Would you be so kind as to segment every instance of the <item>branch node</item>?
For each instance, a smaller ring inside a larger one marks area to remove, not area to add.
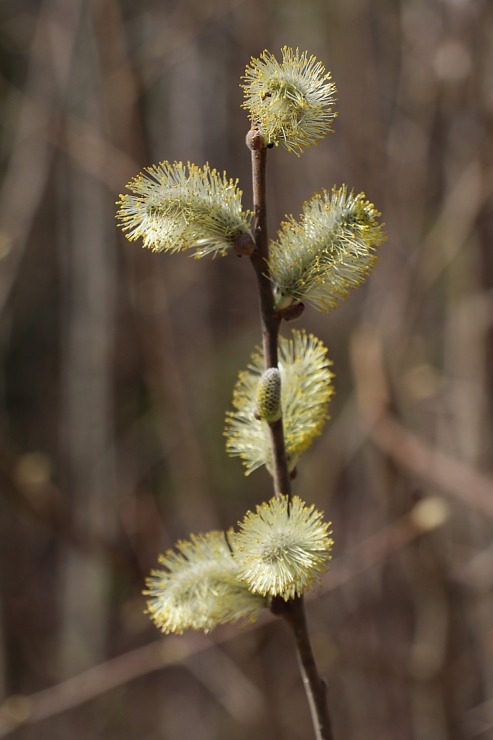
[[[279,320],[283,319],[286,321],[292,321],[297,319],[304,313],[305,305],[301,302],[288,306],[277,311],[276,315],[279,319]]]
[[[251,256],[256,249],[256,245],[250,233],[244,232],[234,237],[233,242],[233,248],[235,253],[238,257],[247,256]]]
[[[259,129],[254,129],[249,130],[246,137],[246,144],[248,148],[252,151],[256,151],[265,150],[267,146],[266,142],[262,134]]]

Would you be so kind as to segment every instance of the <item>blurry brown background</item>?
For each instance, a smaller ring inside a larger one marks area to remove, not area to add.
[[[240,462],[226,458],[222,429],[235,378],[259,338],[254,276],[247,259],[196,260],[148,253],[123,238],[114,224],[115,201],[127,181],[144,166],[167,158],[210,164],[240,179],[249,208],[251,189],[239,79],[252,55],[287,44],[316,54],[332,72],[339,91],[337,132],[299,159],[279,148],[269,154],[269,216],[272,235],[284,213],[295,212],[314,191],[344,182],[367,195],[383,211],[389,237],[370,282],[330,316],[307,310],[299,323],[323,339],[335,364],[336,392],[328,429],[301,461],[295,491],[324,509],[334,525],[334,564],[307,607],[320,667],[327,678],[337,740],[432,740],[493,738],[493,592],[492,376],[493,5],[490,0],[175,0],[2,0],[0,38],[1,174],[0,227],[0,555],[0,735],[26,740],[68,738],[139,740],[280,738],[294,740],[312,737],[307,706],[288,632],[267,613],[254,628],[224,627],[211,634],[162,638],[143,613],[142,581],[162,551],[192,531],[233,525],[247,509],[272,494],[265,470],[244,478]]]

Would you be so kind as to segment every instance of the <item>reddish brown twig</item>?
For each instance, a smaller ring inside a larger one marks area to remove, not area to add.
[[[252,154],[253,197],[254,201],[254,237],[257,248],[250,257],[257,277],[259,291],[265,368],[278,366],[278,339],[281,316],[275,312],[272,285],[269,274],[266,199],[266,169],[267,149],[259,131],[251,130],[247,137],[247,144]],[[273,599],[272,609],[273,613],[283,617],[292,630],[295,639],[299,664],[310,707],[315,733],[317,740],[333,740],[324,682],[319,675],[310,642],[303,600],[298,598],[287,602],[280,599]],[[291,496],[291,482],[286,455],[282,418],[270,424],[273,458],[273,472],[275,492]]]
[[[474,470],[470,466],[435,448],[417,435],[404,427],[389,411],[389,393],[383,363],[381,346],[376,336],[369,331],[361,331],[354,339],[352,345],[352,361],[359,406],[370,436],[375,444],[402,468],[439,489],[446,495],[455,499],[467,506],[471,506],[493,519],[493,481],[486,476]]]

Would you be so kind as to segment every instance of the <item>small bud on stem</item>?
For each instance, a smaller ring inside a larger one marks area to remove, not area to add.
[[[303,313],[305,308],[304,303],[300,302],[295,304],[287,306],[277,311],[276,314],[280,319],[284,319],[286,321],[292,321],[298,319]]]
[[[245,256],[251,256],[256,249],[256,245],[252,237],[249,233],[241,233],[234,237],[233,242],[233,248],[235,253],[238,257]]]
[[[281,376],[278,368],[269,368],[261,376],[258,383],[256,395],[256,408],[254,414],[256,419],[264,420],[270,423],[279,420],[282,414],[281,407]]]
[[[267,146],[267,144],[264,137],[259,129],[254,128],[249,130],[246,137],[246,144],[248,148],[252,151],[259,151],[265,149]]]

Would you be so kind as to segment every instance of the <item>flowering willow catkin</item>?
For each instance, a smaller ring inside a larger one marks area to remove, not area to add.
[[[343,186],[330,192],[324,191],[315,195],[304,204],[302,214],[297,222],[291,215],[281,226],[277,239],[271,246],[269,263],[271,276],[274,286],[276,308],[282,308],[298,302],[310,303],[322,311],[333,309],[339,301],[360,285],[371,271],[377,259],[376,248],[384,239],[383,226],[379,221],[380,213],[362,192],[356,195]]]
[[[336,101],[336,86],[320,61],[304,52],[284,46],[281,51],[282,59],[280,63],[270,52],[265,51],[257,58],[253,58],[245,71],[243,88],[245,95],[244,108],[249,111],[253,126],[258,128],[269,146],[283,144],[288,151],[293,151],[299,154],[332,131],[332,123],[337,115],[333,110],[333,106]]]
[[[327,349],[320,340],[302,330],[294,330],[289,338],[279,337],[279,370],[281,378],[281,406],[284,430],[286,453],[290,470],[294,468],[299,457],[321,433],[325,422],[329,417],[329,403],[333,393],[331,362],[327,355]],[[255,416],[259,381],[264,371],[263,355],[257,349],[253,354],[247,369],[240,372],[233,394],[233,410],[226,413],[226,450],[232,456],[240,456],[245,466],[247,475],[263,464],[272,469],[272,451],[268,424]]]
[[[286,601],[302,594],[305,589],[316,581],[326,568],[331,557],[331,551],[333,544],[329,522],[323,522],[323,514],[312,505],[308,506],[300,497],[295,496],[290,500],[287,496],[279,495],[258,506],[255,513],[248,511],[240,525],[240,532],[234,536],[236,566],[239,577],[246,582],[252,592],[265,596],[280,596]]]
[[[235,240],[243,234],[250,234],[251,213],[242,211],[241,201],[242,193],[236,181],[227,178],[225,173],[221,174],[207,164],[201,168],[189,163],[185,165],[180,162],[170,163],[166,161],[147,168],[127,184],[128,193],[120,196],[117,217],[125,234],[130,241],[142,238],[144,247],[157,251],[174,252],[192,249],[195,257],[224,255],[235,245]]]

